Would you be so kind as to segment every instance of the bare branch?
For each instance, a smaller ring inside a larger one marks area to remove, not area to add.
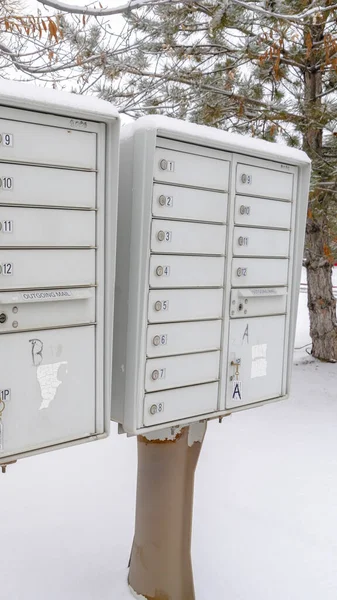
[[[79,14],[93,16],[109,16],[126,13],[133,10],[146,7],[156,7],[166,5],[171,5],[181,3],[192,3],[185,0],[130,0],[125,3],[112,8],[99,8],[99,9],[65,3],[57,0],[36,0],[41,4],[51,7],[63,13]]]

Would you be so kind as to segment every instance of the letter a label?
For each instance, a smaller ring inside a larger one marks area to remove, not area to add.
[[[242,401],[242,382],[237,380],[233,382],[233,387],[232,400],[237,401]]]

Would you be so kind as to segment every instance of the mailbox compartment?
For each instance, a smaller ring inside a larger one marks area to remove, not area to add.
[[[228,375],[226,408],[233,408],[280,397],[282,393],[283,360],[284,354],[285,316],[260,317],[248,319],[237,319],[230,322],[228,354]],[[236,367],[232,365],[236,362],[241,363]]]
[[[236,196],[235,201],[235,224],[242,225],[272,228],[290,229],[292,204],[288,202],[259,198],[240,196]]]
[[[5,207],[0,207],[0,247],[12,247],[27,246],[36,247],[41,246],[45,247],[78,246],[95,246],[95,211],[63,210]]]
[[[256,258],[234,258],[232,262],[232,285],[235,287],[270,286],[282,286],[287,285],[288,273],[288,259]]]
[[[0,119],[0,132],[3,140],[8,140],[8,144],[4,143],[0,144],[0,161],[32,163],[88,169],[96,169],[96,134],[57,127]]]
[[[150,291],[148,303],[148,321],[152,323],[169,322],[190,321],[208,319],[218,319],[222,317],[223,289],[185,290],[162,290]]]
[[[10,391],[9,399],[6,403],[2,418],[3,429],[0,457],[24,452],[47,446],[90,436],[95,433],[96,395],[94,370],[92,366],[95,361],[95,326],[65,329],[13,334],[1,336],[0,355],[1,368],[0,381],[0,389]]]
[[[161,423],[169,422],[190,417],[192,415],[200,415],[209,413],[217,410],[218,396],[218,383],[211,383],[200,385],[153,393],[145,395],[144,404],[144,426],[152,426]]]
[[[181,187],[163,184],[154,184],[153,189],[153,197],[152,212],[153,216],[160,218],[164,218],[221,223],[225,223],[227,219],[227,214],[228,194],[205,190]]]
[[[52,327],[61,327],[95,322],[95,288],[80,288],[78,289],[65,289],[43,290],[20,292],[6,292],[0,293],[0,333],[14,332]]]
[[[149,326],[147,332],[147,357],[154,357],[199,352],[220,349],[221,327],[221,320],[216,321],[207,321],[184,323],[180,323],[153,325]]]
[[[226,225],[216,225],[174,221],[166,220],[158,220],[156,219],[152,221],[151,242],[151,251],[158,253],[197,254],[220,255],[224,255],[225,251],[225,247]]]
[[[45,206],[94,208],[96,204],[96,173],[90,172],[11,164],[0,162],[0,204],[10,204]]]
[[[278,314],[286,313],[287,295],[287,287],[271,287],[269,288],[251,288],[233,289],[231,292],[231,310],[230,314],[232,318],[238,318]]]
[[[198,354],[149,359],[146,364],[145,385],[146,392],[151,392],[166,389],[186,386],[200,383],[204,383],[218,380],[219,376],[219,366],[220,352],[207,352]]]
[[[224,271],[224,257],[203,257],[159,255],[153,255],[150,259],[150,288],[169,288],[208,287],[220,287],[223,285]]]
[[[32,250],[0,250],[0,290],[13,289],[57,287],[69,287],[79,285],[86,286],[95,284],[95,250]]]
[[[266,198],[270,198],[281,199],[291,201],[293,192],[293,174],[271,169],[264,167],[259,167],[243,164],[238,164],[236,176],[236,192],[239,194],[246,194],[250,196],[260,196]]]
[[[228,191],[229,175],[229,162],[215,158],[166,149],[161,148],[157,148],[155,152],[154,173],[154,179],[157,181],[224,191]]]
[[[264,229],[241,227],[234,227],[233,246],[233,256],[257,256],[280,257],[288,257],[289,251],[290,235],[290,231]]]

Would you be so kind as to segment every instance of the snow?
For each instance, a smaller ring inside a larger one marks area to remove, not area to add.
[[[119,118],[118,111],[113,105],[106,101],[99,99],[94,96],[84,96],[63,91],[40,87],[36,85],[16,82],[0,79],[0,97],[1,105],[45,112],[53,112],[57,114],[65,114],[79,118],[90,118],[94,120],[102,119],[115,119]]]
[[[214,421],[209,424],[196,475],[193,543],[192,550],[197,600],[337,600],[337,438],[336,433],[337,411],[336,391],[337,365],[316,362],[302,349],[295,351],[292,392],[289,400],[236,414],[223,420],[221,425]],[[6,475],[0,477],[1,503],[1,600],[133,600],[127,584],[127,566],[133,535],[136,482],[136,439],[118,436],[114,425],[111,437],[105,440],[31,458],[9,467]],[[306,297],[302,292],[300,299],[296,347],[309,343]]]
[[[273,143],[237,134],[230,133],[210,127],[168,117],[155,115],[141,117],[133,123],[125,126],[122,129],[123,137],[131,136],[135,131],[147,129],[151,130],[156,129],[159,135],[171,137],[173,132],[177,138],[181,137],[185,141],[198,142],[202,144],[209,143],[222,148],[227,147],[230,151],[239,152],[246,151],[252,154],[262,155],[269,159],[284,160],[298,164],[310,164],[310,160],[306,154],[302,151],[279,143]]]

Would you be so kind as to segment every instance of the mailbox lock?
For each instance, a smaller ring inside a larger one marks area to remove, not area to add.
[[[0,323],[3,324],[7,321],[7,315],[5,313],[1,313],[0,316]]]
[[[153,371],[151,376],[154,381],[156,381],[159,377],[159,371],[157,370],[155,370]]]
[[[164,241],[165,237],[165,232],[161,230],[157,233],[157,237],[160,242],[163,241]]]
[[[235,368],[235,374],[234,378],[232,375],[230,379],[232,380],[235,378],[238,382],[239,378],[239,369],[241,365],[241,360],[239,357],[238,359],[231,361],[231,366],[234,366]]]
[[[150,413],[151,415],[155,415],[157,412],[157,406],[158,405],[154,404],[150,407]]]
[[[161,206],[165,206],[166,202],[166,197],[164,195],[160,195],[159,198],[159,203]]]
[[[162,266],[158,266],[156,269],[156,275],[158,276],[162,276],[164,271]]]
[[[244,185],[247,181],[247,176],[244,172],[241,176],[241,180]]]
[[[243,310],[243,305],[241,302],[238,307],[238,310],[241,311]]]
[[[164,159],[163,158],[160,162],[160,168],[163,170],[167,170],[168,166],[168,161]]]
[[[155,346],[159,346],[160,344],[160,337],[161,336],[157,335],[155,337],[154,335],[153,342],[153,343]]]
[[[154,304],[155,309],[158,313],[159,310],[160,312],[162,308],[162,304],[161,301],[156,301],[155,306]]]
[[[243,269],[239,268],[237,270],[237,276],[240,277],[242,276],[242,270]]]

